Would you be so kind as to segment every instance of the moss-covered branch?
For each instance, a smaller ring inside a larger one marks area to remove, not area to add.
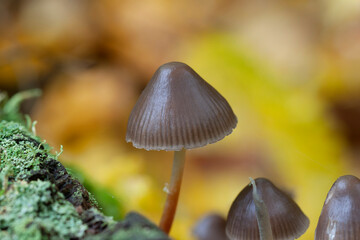
[[[111,217],[106,217],[99,211],[95,200],[82,184],[69,174],[61,163],[57,161],[57,156],[51,153],[49,145],[34,134],[31,124],[25,124],[25,118],[18,112],[20,100],[32,96],[27,91],[25,95],[16,95],[16,99],[0,99],[1,108],[0,113],[0,212],[0,239],[4,240],[23,239],[40,239],[83,239],[92,240],[103,239],[156,240],[169,239],[167,235],[139,214],[131,213],[121,222],[114,222]]]

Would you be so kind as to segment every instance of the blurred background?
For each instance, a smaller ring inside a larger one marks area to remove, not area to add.
[[[294,0],[188,0],[178,1],[156,0],[101,0],[0,0],[0,88],[11,95],[19,91],[39,87],[44,91],[41,98],[25,102],[22,107],[37,123],[37,134],[46,140],[58,152],[63,144],[62,162],[73,171],[95,195],[106,213],[119,219],[130,210],[138,211],[158,223],[166,196],[162,189],[171,176],[172,152],[149,152],[135,148],[125,142],[127,119],[138,97],[158,67],[168,61],[181,61],[190,65],[228,100],[239,120],[238,126],[232,134],[219,142],[199,149],[188,151],[184,180],[177,213],[171,236],[180,240],[195,239],[192,230],[197,221],[208,212],[217,212],[225,217],[234,198],[249,181],[248,177],[265,177],[271,179],[277,186],[290,192],[310,220],[310,229],[299,239],[313,239],[316,224],[327,193],[336,178],[345,174],[360,176],[360,0]]]

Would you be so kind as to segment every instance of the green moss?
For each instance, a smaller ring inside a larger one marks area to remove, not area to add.
[[[23,181],[15,182],[8,191],[0,197],[0,228],[7,231],[2,233],[2,239],[30,239],[34,240],[41,239],[67,239],[75,237],[82,237],[85,233],[87,227],[82,221],[72,204],[65,200],[62,194],[57,191],[54,185],[49,182],[39,180],[28,183]]]
[[[21,124],[16,122],[9,122],[4,120],[0,122],[0,167],[2,171],[6,169],[8,177],[12,177],[15,180],[23,179],[30,174],[31,171],[40,170],[40,165],[43,159],[48,156],[56,157],[50,153],[50,147],[46,144],[41,142],[40,138],[33,136],[31,132]]]
[[[19,122],[15,122],[3,120],[0,123],[0,184],[1,188],[0,195],[0,239],[10,240],[23,239],[62,239],[79,238],[83,237],[88,227],[82,220],[75,208],[64,196],[59,190],[54,183],[58,182],[57,178],[64,179],[66,186],[73,186],[70,177],[67,177],[65,168],[58,162],[56,163],[56,156],[50,153],[50,147],[38,137],[34,136],[33,132]],[[82,200],[84,190],[75,184],[73,189],[75,193],[71,195],[71,200],[78,199]],[[53,169],[57,169],[56,175],[51,175],[49,171]],[[49,162],[55,164],[52,169],[49,169]]]
[[[36,90],[16,94],[13,98],[9,99],[0,91],[0,240],[36,240],[93,239],[106,240],[118,239],[135,240],[168,240],[167,235],[138,214],[133,214],[122,222],[115,222],[111,217],[107,217],[94,208],[97,204],[94,198],[81,184],[71,176],[57,159],[60,154],[55,155],[50,152],[51,148],[35,134],[35,124],[18,112],[21,100],[39,94]]]

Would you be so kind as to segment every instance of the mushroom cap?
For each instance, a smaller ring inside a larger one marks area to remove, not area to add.
[[[226,220],[221,215],[214,213],[205,216],[197,222],[197,223],[194,229],[193,228],[193,233],[198,240],[228,240],[225,231],[226,224]]]
[[[348,175],[338,178],[329,191],[322,210],[315,233],[315,239],[320,240],[353,240],[360,239],[360,180],[354,176]]]
[[[133,143],[134,147],[149,150],[157,150],[178,151],[182,149],[190,149],[200,147],[220,140],[231,133],[237,123],[237,119],[227,101],[211,86],[197,74],[194,70],[184,63],[176,62],[171,62],[163,65],[157,70],[140,96],[130,115],[127,128],[126,141]]]
[[[309,225],[309,219],[304,214],[296,203],[286,194],[279,189],[268,180],[264,178],[257,178],[255,181],[258,193],[260,197],[264,202],[268,210],[273,236],[273,240],[292,240],[298,238],[305,232]],[[258,240],[260,238],[252,192],[252,185],[247,185],[239,194],[233,203],[229,211],[227,221],[226,232],[229,238],[233,240]]]

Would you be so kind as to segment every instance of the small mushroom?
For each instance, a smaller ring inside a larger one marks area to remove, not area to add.
[[[229,211],[227,220],[226,233],[231,240],[255,240],[262,239],[266,240],[271,239],[292,240],[298,238],[305,232],[309,225],[309,220],[294,201],[290,197],[275,186],[268,180],[264,178],[257,178],[251,185],[247,185],[239,194],[233,203]],[[270,229],[272,234],[269,233]]]
[[[193,230],[193,233],[196,238],[196,239],[201,240],[228,240],[228,239],[225,232],[226,222],[226,221],[223,216],[220,215],[215,213],[212,213],[205,216],[199,220]]]
[[[232,132],[237,123],[237,119],[227,101],[211,86],[197,74],[194,70],[184,63],[176,62],[171,62],[161,66],[156,72],[140,96],[129,118],[126,137],[126,142],[132,142],[134,147],[149,150],[158,150],[175,151],[172,174],[168,194],[160,224],[160,228],[168,233],[170,230],[176,209],[182,178],[185,160],[185,149],[190,149],[204,146],[211,143],[217,142]]]
[[[353,240],[360,239],[360,180],[356,177],[351,175],[347,175],[338,178],[333,185],[330,190],[325,201],[318,223],[316,230],[315,237],[316,240]]]

